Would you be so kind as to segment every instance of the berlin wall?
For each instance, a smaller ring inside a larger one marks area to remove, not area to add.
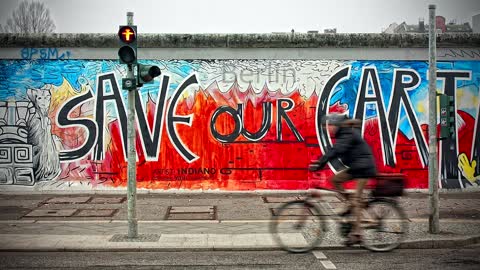
[[[265,34],[171,35],[139,34],[139,57],[143,63],[158,65],[163,73],[154,82],[141,88],[135,100],[137,123],[137,171],[138,187],[149,189],[229,190],[304,189],[328,184],[325,178],[344,168],[341,162],[335,161],[318,175],[307,171],[309,161],[321,155],[331,146],[332,138],[319,124],[322,116],[331,113],[343,113],[362,120],[362,135],[372,147],[380,172],[404,173],[407,177],[407,188],[428,189],[428,35],[372,34]],[[126,66],[117,61],[118,42],[115,34],[80,34],[18,35],[0,34],[0,188],[12,185],[34,186],[41,182],[62,183],[86,182],[93,187],[125,187],[127,180],[127,92],[121,89],[121,78],[126,75]],[[442,189],[478,189],[480,184],[480,34],[453,35],[441,34],[437,41],[437,91],[454,97],[456,113],[455,137],[439,142],[439,182]]]

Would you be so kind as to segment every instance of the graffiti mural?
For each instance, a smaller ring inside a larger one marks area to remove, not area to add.
[[[48,117],[48,112],[51,100],[50,85],[46,85],[41,89],[27,89],[27,95],[30,101],[33,105],[31,114],[27,121],[27,143],[32,145],[33,163],[34,172],[36,181],[47,181],[56,178],[60,172],[60,166],[58,154],[51,131],[51,121]]]
[[[302,189],[328,184],[325,178],[344,168],[339,160],[330,162],[329,168],[318,175],[307,171],[308,162],[331,148],[333,137],[319,123],[322,116],[331,113],[343,113],[362,120],[362,135],[372,147],[380,172],[400,172],[406,174],[409,188],[428,188],[428,63],[424,61],[246,60],[168,60],[163,61],[149,60],[148,64],[159,65],[163,74],[152,84],[146,85],[136,94],[137,164],[138,186],[151,189],[169,189],[173,188],[243,190],[266,189]],[[25,59],[21,60],[0,60],[0,184],[32,185],[40,181],[71,181],[88,179],[92,185],[125,186],[127,177],[127,97],[127,92],[121,89],[121,79],[126,73],[125,67],[113,61]],[[438,63],[437,91],[454,97],[457,114],[455,137],[439,142],[440,182],[442,188],[471,188],[480,185],[479,87],[480,83],[480,61],[451,61]]]

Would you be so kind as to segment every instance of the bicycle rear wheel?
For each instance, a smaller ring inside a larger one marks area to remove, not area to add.
[[[315,203],[305,200],[297,201],[288,202],[273,210],[273,214],[270,226],[270,230],[276,243],[280,245],[282,249],[294,253],[298,253],[307,252],[318,246],[322,239],[324,230],[326,229],[321,209]]]
[[[363,246],[372,251],[384,252],[393,250],[398,247],[405,238],[408,230],[408,221],[403,209],[398,206],[396,202],[385,199],[377,199],[370,202],[363,211],[362,218],[362,228],[364,233]]]

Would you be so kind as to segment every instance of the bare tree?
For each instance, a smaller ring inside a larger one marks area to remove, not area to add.
[[[52,33],[55,29],[55,24],[51,18],[49,9],[42,3],[35,1],[31,2],[27,1],[22,1],[19,5],[13,12],[11,17],[7,19],[5,26],[3,27],[3,31],[9,33]]]

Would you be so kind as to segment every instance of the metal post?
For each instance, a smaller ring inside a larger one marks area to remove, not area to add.
[[[128,238],[134,238],[138,237],[138,230],[136,214],[136,159],[135,136],[135,96],[137,92],[137,89],[130,89],[128,92],[128,117],[127,128],[128,138],[127,142],[128,146],[128,184],[127,189],[128,211]],[[129,63],[128,67],[127,78],[134,78],[133,65]],[[133,12],[127,12],[127,25],[133,25]]]
[[[435,13],[436,7],[435,5],[429,5],[429,72],[428,77],[429,85],[428,89],[429,93],[429,163],[428,167],[429,183],[429,232],[433,234],[439,233],[439,196],[438,192],[439,186],[437,164],[438,163],[437,138],[437,98],[436,83],[437,79],[436,74],[436,17]]]

